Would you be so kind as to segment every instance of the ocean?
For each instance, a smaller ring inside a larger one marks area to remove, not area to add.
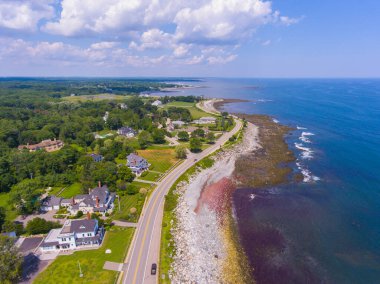
[[[291,149],[296,153],[297,159],[294,168],[304,174],[304,181],[297,184],[288,184],[271,188],[249,189],[238,189],[233,195],[233,206],[238,225],[239,237],[253,269],[253,274],[258,283],[380,283],[380,80],[376,79],[209,79],[186,82],[199,88],[179,90],[175,95],[201,95],[205,97],[237,98],[250,100],[250,102],[228,104],[224,107],[230,112],[268,114],[276,121],[296,128],[286,139]],[[249,198],[254,193],[255,199]]]

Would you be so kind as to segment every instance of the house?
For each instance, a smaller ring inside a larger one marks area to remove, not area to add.
[[[132,153],[127,156],[127,165],[132,171],[133,172],[138,174],[148,169],[150,165],[147,161],[147,160],[142,157],[137,155],[133,153]]]
[[[40,250],[44,252],[50,251],[71,250],[86,247],[96,247],[100,245],[104,237],[104,228],[100,227],[99,229],[98,220],[94,219],[90,219],[89,216],[87,219],[79,220],[67,220],[64,224],[62,228],[58,229],[52,229],[42,242],[40,246]]]
[[[166,130],[167,128],[167,131],[171,132],[175,130],[175,128],[172,122],[170,121],[167,125]]]
[[[93,161],[96,162],[100,162],[105,158],[101,155],[97,154],[92,153],[94,154],[89,154],[88,156],[92,157]]]
[[[119,109],[128,109],[128,107],[125,103],[121,103],[117,105],[121,108]]]
[[[161,106],[162,104],[163,103],[159,100],[157,100],[153,102],[152,105],[155,106]]]
[[[125,136],[129,138],[132,138],[136,136],[137,135],[137,131],[136,131],[131,128],[126,126],[127,127],[122,127],[116,131],[120,135]]]
[[[174,126],[181,127],[185,125],[185,122],[181,121],[172,121],[172,123]]]
[[[24,145],[17,146],[19,150],[25,149],[27,149],[31,152],[34,152],[38,150],[44,150],[48,152],[52,152],[60,150],[64,145],[63,141],[55,139],[54,137],[54,140],[48,139],[49,140],[44,140],[37,144],[29,145],[30,144]]]
[[[198,124],[212,124],[216,122],[216,118],[212,117],[203,117],[197,120],[194,120],[193,123]]]
[[[68,211],[73,215],[77,214],[80,211],[84,213],[84,214],[88,213],[92,214],[93,213],[101,213],[104,217],[106,213],[111,213],[114,207],[115,194],[110,192],[106,185],[101,186],[100,181],[99,184],[95,189],[89,190],[89,194],[76,195],[72,198],[70,203],[67,206],[67,201],[61,202],[61,206],[67,207]]]
[[[41,210],[46,212],[54,210],[59,210],[61,205],[62,198],[51,195],[53,196],[48,196],[42,200],[41,206]]]
[[[109,113],[107,110],[105,114],[103,117],[104,122],[108,122],[107,121],[109,117]]]

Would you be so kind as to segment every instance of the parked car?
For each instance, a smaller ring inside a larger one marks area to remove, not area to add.
[[[157,264],[155,263],[153,263],[151,269],[151,275],[156,275],[157,269]]]

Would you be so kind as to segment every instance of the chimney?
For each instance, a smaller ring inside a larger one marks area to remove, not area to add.
[[[91,215],[90,212],[87,212],[87,220],[90,220],[91,219]]]
[[[90,195],[91,189],[90,187],[88,190],[88,194]]]
[[[99,199],[97,195],[96,198],[96,207],[99,208]]]
[[[100,189],[101,185],[101,182],[99,180],[98,182],[98,186]]]
[[[75,200],[73,196],[72,199],[72,205],[75,205]]]

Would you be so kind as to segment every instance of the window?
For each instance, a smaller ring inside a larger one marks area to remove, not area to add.
[[[91,236],[93,234],[89,233],[88,232],[87,236]]]
[[[63,243],[65,240],[66,242],[66,238],[62,238]]]
[[[82,237],[85,237],[85,234],[82,234]]]

